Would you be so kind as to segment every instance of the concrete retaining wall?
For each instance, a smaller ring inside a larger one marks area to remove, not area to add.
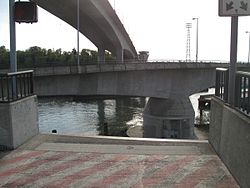
[[[39,133],[38,122],[37,100],[36,96],[32,96],[10,103],[4,103],[0,104],[0,115],[1,113],[0,120],[0,146],[4,148],[10,149],[14,149],[21,145],[29,139]]]
[[[209,137],[209,141],[214,148],[217,153],[228,168],[236,179],[242,188],[249,188],[250,186],[250,139],[250,118],[246,115],[237,110],[233,109],[226,105],[219,99],[213,98],[211,104],[211,115]]]

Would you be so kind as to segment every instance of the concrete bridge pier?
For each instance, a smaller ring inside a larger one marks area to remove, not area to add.
[[[102,47],[98,47],[98,63],[105,63],[105,49]]]
[[[123,63],[124,61],[124,53],[122,48],[117,48],[116,53],[116,59],[117,63]]]
[[[194,138],[194,120],[195,114],[191,103],[188,97],[180,99],[172,98],[166,99],[154,98],[150,98],[144,110],[143,117],[143,126],[144,130],[143,137],[148,138],[181,138],[190,139]]]

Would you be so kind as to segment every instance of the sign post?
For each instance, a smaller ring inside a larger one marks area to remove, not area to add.
[[[16,55],[16,30],[14,16],[14,10],[15,0],[9,0],[9,16],[10,32],[10,71],[13,72],[17,72],[17,68]]]
[[[236,68],[237,60],[237,51],[238,33],[238,16],[232,16],[231,19],[231,36],[230,59],[229,76],[228,96],[228,103],[232,105],[235,105],[235,86],[236,74],[237,66]]]
[[[237,66],[236,68],[237,58],[237,51],[238,31],[238,16],[246,16],[250,15],[250,0],[219,0],[219,16],[230,16],[231,18],[231,34],[230,61],[229,76],[228,97],[228,103],[232,105],[235,105],[235,84],[236,74]]]

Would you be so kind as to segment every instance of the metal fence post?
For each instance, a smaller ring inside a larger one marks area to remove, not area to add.
[[[215,91],[215,96],[219,97],[220,95],[220,71],[218,70],[216,70],[216,76]]]
[[[235,107],[240,107],[240,101],[241,95],[240,97],[241,93],[241,76],[238,74],[236,74],[235,89]]]
[[[227,70],[223,73],[225,74],[224,77],[225,75],[224,79],[225,77],[224,82],[224,99],[227,104],[228,100],[228,94],[229,80],[228,82],[229,78],[229,70]]]

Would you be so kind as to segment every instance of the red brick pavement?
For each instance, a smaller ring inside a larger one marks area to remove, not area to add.
[[[68,187],[165,187],[164,184],[168,179],[180,173],[183,168],[190,171],[177,178],[171,187],[181,188],[202,187],[219,187],[217,188],[228,187],[235,188],[239,186],[216,155],[204,156],[207,159],[201,161],[202,156],[198,155],[173,155],[169,156],[165,155],[139,155],[98,153],[62,152],[32,151],[25,150],[25,152],[21,151],[14,154],[10,154],[0,160],[0,187],[61,187],[59,188]],[[221,173],[216,173],[219,169]]]

